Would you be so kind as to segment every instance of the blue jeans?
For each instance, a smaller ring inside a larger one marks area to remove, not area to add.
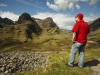
[[[83,68],[84,62],[84,49],[86,44],[83,44],[76,42],[74,44],[73,42],[72,49],[70,55],[70,61],[68,63],[69,66],[73,66],[74,64],[75,57],[77,52],[79,52],[79,59],[78,66],[81,68]]]

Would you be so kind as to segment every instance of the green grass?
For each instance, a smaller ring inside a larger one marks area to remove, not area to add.
[[[93,41],[100,43],[100,34],[99,36],[100,32],[100,27],[99,29],[95,31],[90,34],[89,35],[89,39],[91,39]]]
[[[73,67],[74,68],[70,67],[69,67],[65,65],[68,61],[69,60],[69,56],[70,52],[66,51],[66,53],[60,54],[49,54],[49,55],[51,58],[50,57],[49,62],[47,66],[43,68],[38,68],[34,70],[24,72],[12,74],[10,75],[93,75],[93,73],[91,69],[90,68],[89,62],[92,62],[93,59],[97,60],[95,59],[100,58],[100,48],[97,49],[87,50],[85,52],[85,67],[82,69],[81,69],[76,66],[78,65],[76,65]],[[78,60],[78,53],[76,56],[75,62],[76,63],[74,64],[77,64]]]

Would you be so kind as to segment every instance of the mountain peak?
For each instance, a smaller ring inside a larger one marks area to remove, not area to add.
[[[22,22],[27,20],[28,21],[34,21],[29,14],[25,12],[24,14],[23,12],[23,14],[19,16],[18,23],[22,23]]]
[[[54,21],[53,20],[51,17],[47,17],[46,20]]]

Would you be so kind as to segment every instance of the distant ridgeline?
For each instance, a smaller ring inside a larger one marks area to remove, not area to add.
[[[11,20],[7,18],[1,18],[0,16],[0,28],[3,27],[1,26],[6,24],[9,25],[13,24],[15,23]]]
[[[90,26],[90,28],[92,31],[96,31],[96,30],[100,29],[100,17],[95,20],[90,22],[88,22]]]
[[[48,17],[48,18],[41,20],[43,19],[40,19],[32,17],[27,13],[22,13],[24,14],[20,15],[18,21],[15,22],[15,23],[11,20],[7,18],[4,18],[4,19],[0,17],[0,41],[10,40],[15,41],[19,41],[23,43],[28,42],[37,43],[41,43],[39,42],[44,41],[53,37],[53,35],[62,35],[60,34],[64,35],[64,34],[52,19],[53,18]]]

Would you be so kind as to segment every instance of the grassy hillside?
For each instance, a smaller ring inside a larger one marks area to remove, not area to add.
[[[42,39],[36,40],[35,41],[39,41],[40,42],[36,44],[29,43],[21,44],[14,44],[12,41],[13,45],[7,46],[0,49],[0,54],[2,52],[15,51],[32,51],[36,52],[37,50],[37,52],[48,51],[58,51],[69,50],[71,46],[71,40],[69,40],[70,38],[69,37],[64,39],[62,38],[60,37],[62,36],[56,35],[55,38],[49,38],[51,37],[48,38],[47,36],[43,38],[43,37],[40,38]],[[7,45],[7,43],[3,43],[3,45],[1,43],[2,47],[4,45]],[[41,43],[39,40],[43,41]]]
[[[90,34],[89,39],[90,37],[90,40],[100,43],[100,28]]]

